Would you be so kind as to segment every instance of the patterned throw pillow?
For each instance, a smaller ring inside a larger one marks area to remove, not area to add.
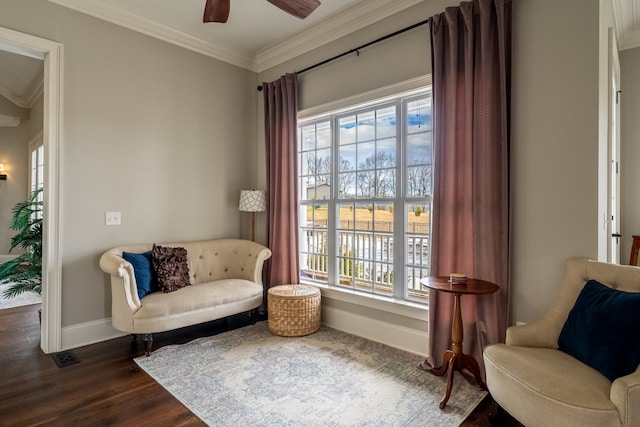
[[[189,277],[189,273],[187,261],[187,252],[185,248],[181,247],[167,247],[159,246],[154,244],[152,251],[152,264],[154,272],[156,276],[159,288],[166,292],[172,292],[184,287],[190,285]]]

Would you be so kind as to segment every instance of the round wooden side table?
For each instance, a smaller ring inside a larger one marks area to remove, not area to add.
[[[268,327],[272,334],[283,336],[300,336],[312,334],[320,328],[321,298],[320,289],[314,286],[299,284],[290,284],[288,285],[281,285],[270,288],[267,295],[268,301]]]
[[[421,280],[424,285],[439,292],[453,293],[454,297],[454,308],[451,331],[452,349],[444,351],[442,366],[430,370],[424,362],[419,366],[437,376],[441,376],[448,372],[448,378],[446,391],[439,405],[440,409],[444,409],[451,394],[454,372],[466,369],[472,373],[479,386],[484,390],[488,390],[481,376],[478,363],[473,356],[463,353],[462,345],[463,339],[463,327],[460,302],[461,295],[477,295],[490,294],[500,290],[497,285],[490,282],[474,279],[469,279],[464,283],[451,283],[448,277],[428,277]]]

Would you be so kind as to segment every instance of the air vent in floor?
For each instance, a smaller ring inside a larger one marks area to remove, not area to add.
[[[59,352],[52,354],[52,357],[59,368],[65,367],[80,362],[80,360],[77,355],[73,352],[69,350],[65,351]]]

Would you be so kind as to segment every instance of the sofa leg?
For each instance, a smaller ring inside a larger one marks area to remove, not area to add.
[[[145,343],[145,356],[150,356],[151,351],[153,343],[153,337],[151,333],[145,333],[143,339]]]
[[[491,425],[495,425],[500,420],[500,416],[503,410],[497,402],[492,398],[491,400],[491,404],[490,409],[488,415],[489,420],[491,423]]]
[[[258,314],[258,310],[256,309],[252,309],[249,314],[250,318],[250,322],[252,325],[256,323]]]

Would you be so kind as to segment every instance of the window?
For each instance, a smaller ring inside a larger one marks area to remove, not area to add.
[[[300,120],[298,140],[300,223],[300,267],[303,280],[349,289],[357,292],[427,303],[428,292],[420,285],[420,279],[429,275],[429,232],[432,191],[432,143],[431,90],[424,90],[406,95],[388,98],[375,103],[364,104],[306,119]]]
[[[42,136],[41,132],[29,142],[29,152],[30,150],[29,165],[30,172],[29,181],[29,194],[36,190],[44,187],[44,149]],[[43,193],[41,191],[38,197],[38,201],[42,202],[44,197]],[[36,217],[42,218],[42,211],[36,213]]]

